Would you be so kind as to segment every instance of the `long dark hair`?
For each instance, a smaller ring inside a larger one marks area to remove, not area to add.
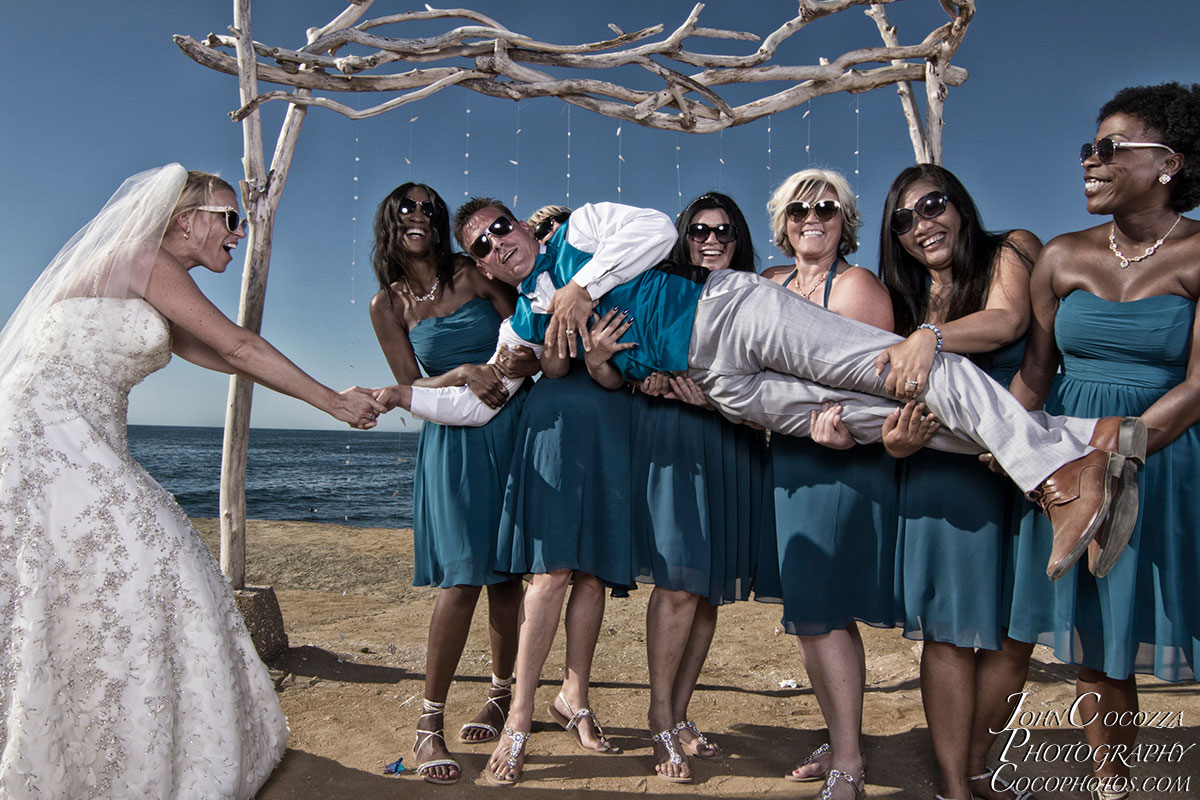
[[[926,319],[930,298],[930,282],[927,267],[907,252],[891,229],[889,223],[904,194],[917,182],[927,182],[947,196],[961,217],[961,226],[952,252],[951,271],[952,288],[948,300],[946,320],[955,320],[984,308],[1000,248],[1007,247],[1016,253],[1028,267],[1032,267],[1032,257],[1008,241],[1010,231],[990,232],[983,228],[978,210],[970,195],[956,176],[939,165],[921,164],[904,169],[892,184],[885,202],[879,249],[882,275],[892,299],[896,333],[907,337]]]
[[[668,257],[671,261],[681,264],[690,264],[691,260],[686,235],[687,228],[698,213],[708,209],[720,209],[726,213],[735,229],[736,237],[736,245],[730,267],[734,270],[755,272],[757,260],[748,225],[743,214],[737,204],[727,195],[717,192],[708,192],[694,199],[677,217],[676,226],[678,234],[676,242]]]
[[[456,257],[451,244],[448,208],[439,194],[429,186],[421,183],[407,182],[394,189],[379,205],[374,220],[374,241],[371,252],[373,267],[381,288],[387,295],[390,304],[393,297],[388,287],[405,275],[408,257],[403,248],[404,224],[398,208],[414,187],[424,190],[434,205],[434,213],[430,219],[432,234],[431,248],[435,258],[437,274],[447,289],[451,288],[454,274]]]

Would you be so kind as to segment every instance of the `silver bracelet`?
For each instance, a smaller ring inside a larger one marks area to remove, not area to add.
[[[943,337],[939,327],[930,323],[923,323],[918,326],[918,329],[927,329],[933,332],[936,337],[936,341],[935,356],[941,353],[943,348]]]

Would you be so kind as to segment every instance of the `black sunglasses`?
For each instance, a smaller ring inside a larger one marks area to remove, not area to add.
[[[215,213],[223,213],[225,217],[225,222],[228,232],[232,233],[236,232],[241,223],[241,217],[239,212],[236,208],[227,206],[198,206],[197,210],[205,211]]]
[[[492,237],[504,237],[510,234],[514,228],[514,222],[506,216],[502,214],[495,219],[471,244],[468,249],[471,256],[480,261],[490,255],[493,249]]]
[[[840,211],[841,207],[839,201],[835,199],[824,199],[811,203],[804,201],[794,201],[785,206],[785,212],[794,222],[802,222],[806,220],[810,213],[815,213],[817,219],[822,222],[832,220]]]
[[[898,208],[893,211],[890,222],[891,230],[898,235],[903,235],[909,232],[914,227],[917,215],[927,220],[937,218],[945,212],[949,198],[944,194],[936,191],[925,194],[917,200],[912,208]]]
[[[1092,155],[1096,155],[1101,162],[1105,164],[1110,163],[1119,149],[1136,149],[1159,148],[1167,150],[1171,154],[1177,153],[1167,145],[1159,143],[1115,141],[1108,137],[1104,137],[1094,143],[1088,142],[1083,144],[1080,151],[1080,163],[1086,162]]]
[[[718,243],[728,243],[736,239],[736,228],[730,223],[724,223],[713,226],[702,223],[690,223],[686,229],[686,236],[695,243],[704,243],[709,237],[710,233],[714,234]]]
[[[540,242],[552,233],[554,224],[557,223],[560,225],[568,220],[569,214],[563,213],[542,219],[532,230],[534,238]]]
[[[432,201],[419,201],[406,197],[398,204],[398,213],[401,215],[407,215],[419,208],[422,213],[427,217],[431,218],[434,214],[435,206]]]

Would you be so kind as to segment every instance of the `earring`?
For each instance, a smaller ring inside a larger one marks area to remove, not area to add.
[[[190,239],[190,234],[186,229],[183,233],[183,237],[186,241],[186,239]]]
[[[1159,183],[1165,185],[1171,182],[1172,176],[1167,173],[1162,173],[1158,178]]]

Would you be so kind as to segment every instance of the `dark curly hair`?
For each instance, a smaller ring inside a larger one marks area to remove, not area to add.
[[[757,258],[751,238],[749,227],[742,212],[734,200],[726,195],[718,192],[709,192],[695,198],[676,219],[677,241],[667,259],[680,264],[687,264],[691,261],[685,231],[699,211],[710,209],[721,209],[727,214],[735,230],[735,240],[736,244],[730,266],[732,270],[755,272]]]
[[[434,213],[430,219],[432,234],[431,249],[436,260],[437,273],[447,288],[451,288],[456,264],[456,256],[451,245],[448,209],[440,195],[428,185],[408,181],[394,189],[379,205],[374,220],[374,242],[370,253],[376,276],[390,303],[393,295],[386,290],[404,275],[408,257],[403,248],[404,224],[398,208],[413,188],[423,189],[434,204]]]
[[[1162,142],[1184,157],[1183,165],[1170,184],[1170,207],[1180,213],[1190,210],[1200,204],[1200,84],[1192,84],[1189,88],[1174,81],[1157,85],[1129,87],[1121,90],[1100,109],[1097,124],[1114,114],[1121,113],[1136,117],[1160,134]]]
[[[998,254],[1002,248],[1010,248],[1030,269],[1034,259],[1007,240],[1009,232],[989,232],[984,229],[976,205],[964,186],[954,174],[941,166],[921,164],[904,169],[892,184],[885,202],[879,250],[882,276],[892,298],[895,332],[904,336],[911,334],[925,320],[930,300],[930,283],[927,268],[906,251],[888,223],[908,188],[923,181],[945,194],[960,216],[961,227],[952,252],[951,271],[953,288],[948,300],[946,320],[955,320],[984,308]]]

